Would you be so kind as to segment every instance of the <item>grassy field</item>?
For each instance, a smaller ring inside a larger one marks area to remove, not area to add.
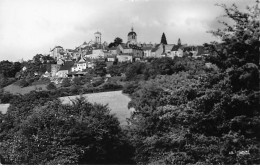
[[[10,85],[5,87],[4,90],[5,92],[9,92],[13,94],[24,94],[28,93],[33,90],[38,90],[36,89],[42,88],[42,90],[47,90],[46,87],[48,85],[44,84],[40,84],[26,87],[22,88],[20,86],[13,84]]]
[[[7,110],[10,105],[11,104],[0,104],[0,112],[3,114],[5,114]]]
[[[108,106],[111,110],[111,114],[115,114],[122,126],[127,124],[126,119],[130,117],[131,110],[127,109],[128,103],[131,99],[127,96],[123,94],[122,95],[122,91],[112,91],[110,92],[105,92],[89,94],[85,94],[82,96],[86,97],[89,102],[93,103],[108,104]],[[60,98],[63,103],[70,103],[70,100],[72,100],[79,96],[69,96],[67,97],[62,97]]]

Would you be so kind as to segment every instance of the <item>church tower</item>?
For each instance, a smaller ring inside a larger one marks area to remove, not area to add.
[[[131,32],[128,33],[128,43],[131,44],[137,44],[137,35],[134,31],[133,26],[131,29]]]
[[[101,44],[101,36],[102,34],[101,33],[97,31],[98,32],[94,33],[95,37],[95,43],[97,44]]]

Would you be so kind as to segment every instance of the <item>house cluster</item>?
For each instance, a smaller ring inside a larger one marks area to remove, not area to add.
[[[57,64],[51,64],[51,72],[47,72],[46,76],[62,78],[69,77],[77,76],[81,76],[85,75],[88,71],[88,69],[94,68],[96,61],[102,61],[106,62],[107,66],[113,65],[116,62],[131,62],[140,61],[145,58],[152,57],[172,57],[170,58],[188,56],[199,57],[206,54],[202,46],[194,46],[182,45],[179,40],[178,45],[172,44],[155,44],[137,43],[137,35],[132,26],[131,30],[127,36],[127,43],[122,43],[114,47],[109,48],[107,43],[101,41],[102,34],[99,32],[94,33],[95,39],[94,41],[86,42],[79,46],[74,49],[64,49],[60,46],[57,46],[50,50],[50,56],[54,58],[57,62]]]

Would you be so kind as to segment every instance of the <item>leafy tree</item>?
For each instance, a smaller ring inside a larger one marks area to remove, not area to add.
[[[24,79],[20,79],[22,80],[18,81],[18,85],[21,87],[25,87],[29,86],[29,82],[28,82]]]
[[[181,41],[179,37],[177,45],[180,46],[181,46]]]
[[[123,41],[121,38],[117,37],[114,39],[114,43],[117,45],[121,44]]]
[[[61,86],[63,87],[67,87],[71,86],[71,82],[68,78],[64,78],[62,81]]]
[[[167,42],[166,37],[164,33],[163,32],[161,39],[161,44],[165,44],[166,46]]]
[[[102,61],[97,61],[94,68],[94,73],[97,75],[102,77],[106,75],[106,63]]]
[[[10,62],[6,60],[7,61],[1,61],[0,64],[0,74],[3,74],[5,78],[6,77],[11,78],[15,77],[16,73],[20,71],[22,68],[21,63],[17,62]]]
[[[51,82],[51,83],[48,84],[46,88],[49,90],[53,90],[57,88],[56,87],[55,84]]]
[[[74,85],[81,85],[82,83],[81,78],[77,77],[75,77],[75,79],[74,77],[72,81]]]
[[[118,76],[122,75],[120,74],[124,72],[121,71],[120,65],[112,65],[107,68],[107,73],[111,75],[112,76]]]
[[[122,92],[127,94],[131,94],[129,95],[133,94],[138,87],[138,85],[139,87],[138,82],[134,82],[136,81],[132,82],[129,82],[124,85],[123,90]]]
[[[143,77],[143,76],[145,68],[145,63],[139,62],[134,62],[134,63],[127,67],[125,74],[126,76],[126,80],[137,80],[141,79],[142,81]]]
[[[116,47],[124,41],[120,38],[118,37],[117,36],[114,40],[114,42],[110,43],[108,46],[109,48],[114,47]]]

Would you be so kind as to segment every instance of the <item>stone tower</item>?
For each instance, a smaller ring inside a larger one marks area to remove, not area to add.
[[[137,44],[137,35],[134,31],[133,26],[131,29],[131,32],[128,33],[128,43],[131,44]]]
[[[94,32],[95,38],[95,43],[100,44],[101,44],[101,35],[102,35],[98,30],[95,34]]]

